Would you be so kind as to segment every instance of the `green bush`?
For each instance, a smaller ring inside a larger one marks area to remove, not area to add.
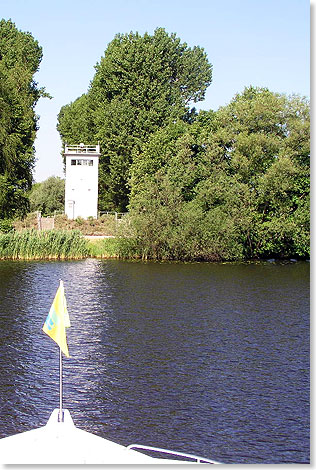
[[[0,219],[0,232],[4,233],[8,233],[14,231],[14,228],[13,221],[9,219]]]

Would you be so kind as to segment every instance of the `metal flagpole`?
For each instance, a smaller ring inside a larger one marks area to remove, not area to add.
[[[63,393],[62,386],[62,351],[60,347],[60,407],[58,417],[58,422],[63,422],[64,420],[63,412],[62,407],[62,391]]]
[[[62,402],[63,386],[62,381],[62,352],[61,347],[59,348],[60,354],[60,376],[60,404],[58,418],[58,422],[62,422],[64,421],[63,417]],[[61,278],[59,287],[61,287],[63,284]]]

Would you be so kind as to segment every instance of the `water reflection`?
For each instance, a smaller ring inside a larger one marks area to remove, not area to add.
[[[135,442],[195,453],[226,462],[243,463],[257,463],[308,462],[309,456],[309,351],[309,266],[305,263],[282,265],[261,264],[257,265],[168,264],[86,260],[69,262],[0,262],[0,438],[45,424],[52,409],[58,406],[58,351],[54,342],[41,331],[60,279],[64,280],[72,327],[67,332],[71,359],[64,359],[64,400],[77,426],[126,445]]]

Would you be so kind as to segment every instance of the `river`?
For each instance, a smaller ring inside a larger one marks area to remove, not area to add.
[[[76,426],[124,445],[139,443],[193,453],[226,463],[309,463],[309,264],[305,262],[232,264],[136,262],[88,259],[83,261],[47,262],[0,261],[0,438],[44,425],[59,401],[59,357],[57,345],[41,331],[61,278],[64,282],[71,324],[67,332],[70,358],[64,358],[64,407],[69,408]]]

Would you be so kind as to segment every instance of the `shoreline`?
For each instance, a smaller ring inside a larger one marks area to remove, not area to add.
[[[32,230],[21,232],[12,232],[0,234],[0,260],[20,260],[24,261],[35,260],[74,260],[91,258],[102,259],[119,259],[123,260],[165,262],[197,263],[218,263],[222,264],[241,263],[245,264],[266,262],[271,264],[276,263],[292,264],[301,261],[310,262],[310,257],[301,257],[295,254],[279,257],[274,253],[263,258],[222,259],[215,253],[210,253],[209,259],[197,258],[162,258],[145,256],[141,254],[142,249],[134,239],[118,237],[111,235],[83,235],[80,231],[76,230],[69,231],[65,230],[45,231],[39,231]]]

